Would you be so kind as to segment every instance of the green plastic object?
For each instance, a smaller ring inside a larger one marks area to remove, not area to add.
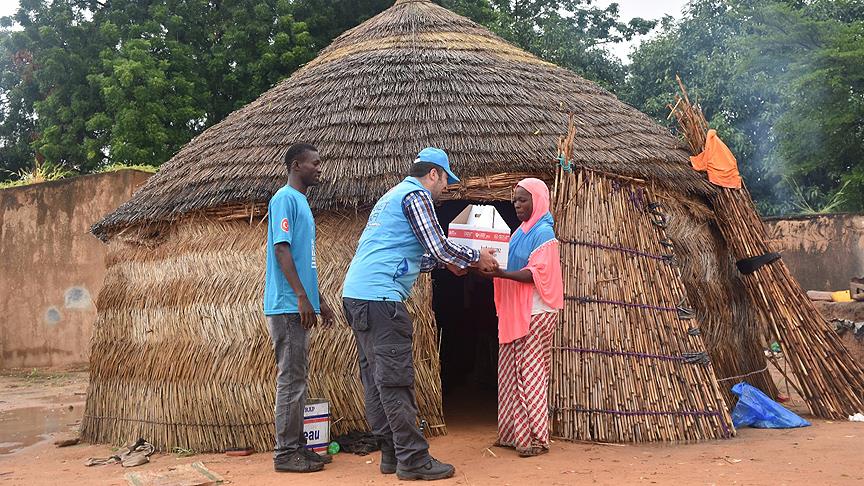
[[[775,353],[779,353],[781,351],[781,347],[776,341],[772,343],[770,347],[771,351]]]
[[[340,452],[340,446],[338,442],[332,441],[328,446],[327,450],[328,454],[333,455],[334,455]]]

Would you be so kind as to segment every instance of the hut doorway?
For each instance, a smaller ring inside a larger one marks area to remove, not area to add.
[[[497,357],[498,353],[497,322],[491,280],[470,274],[464,277],[457,277],[445,269],[432,272],[433,305],[440,338],[440,356],[443,404],[448,422],[465,418],[473,421],[480,418],[494,421],[497,413]],[[469,204],[492,204],[512,229],[518,227],[518,219],[511,203],[507,201],[481,203],[473,201],[458,200],[445,202],[436,208],[439,220],[445,231],[450,222]]]

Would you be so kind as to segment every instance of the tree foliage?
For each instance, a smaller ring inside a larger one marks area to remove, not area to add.
[[[0,161],[0,180],[45,161],[82,174],[118,164],[160,165],[192,137],[251,100],[308,61],[339,34],[388,8],[394,0],[269,0],[252,3],[241,0],[156,0],[145,2],[137,0],[22,0],[14,17],[3,19],[0,34]],[[612,88],[623,83],[623,65],[597,46],[645,32],[652,25],[638,19],[626,25],[617,21],[617,7],[595,8],[586,0],[511,2],[500,0],[438,0],[441,5],[485,25],[538,56],[571,68]]]
[[[113,164],[161,164],[196,134],[248,102],[314,57],[315,51],[305,25],[292,17],[293,3],[288,0],[267,1],[253,5],[241,0],[159,0],[148,2],[121,0],[102,2],[95,0],[23,0],[15,16],[3,20],[4,29],[0,35],[0,162],[6,178],[19,169],[43,159],[83,174]]]
[[[635,106],[664,122],[669,111],[665,106],[678,90],[673,77],[679,72],[693,95],[698,98],[711,124],[732,149],[761,211],[765,214],[799,212],[801,208],[864,211],[864,114],[861,110],[864,91],[864,4],[859,0],[768,1],[748,0],[691,0],[680,20],[663,19],[658,37],[642,44],[633,56],[623,97]]]

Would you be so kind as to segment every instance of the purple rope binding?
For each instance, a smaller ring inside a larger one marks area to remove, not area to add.
[[[639,303],[630,303],[622,301],[608,300],[585,297],[564,296],[566,300],[575,300],[580,303],[598,303],[615,305],[636,308],[672,312],[678,312],[678,308],[674,307],[657,306]]]
[[[637,249],[620,246],[608,245],[577,240],[562,240],[563,243],[572,244],[589,247],[617,251],[627,254],[663,261],[668,259],[668,256],[654,254],[642,251]]]
[[[626,416],[721,416],[720,412],[716,411],[690,410],[674,411],[654,411],[648,410],[626,411],[607,409],[595,409],[573,408],[572,411],[583,413],[602,413]]]
[[[667,361],[683,361],[686,359],[682,356],[663,355],[646,353],[623,351],[610,351],[584,348],[574,347],[552,347],[555,349],[585,353],[601,354],[607,356],[629,356],[647,359],[657,359]]]

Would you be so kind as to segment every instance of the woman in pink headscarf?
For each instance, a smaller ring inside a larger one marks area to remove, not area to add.
[[[542,180],[527,177],[518,183],[513,192],[513,204],[522,225],[511,235],[507,267],[488,274],[494,277],[494,293],[499,325],[498,418],[498,436],[496,445],[515,448],[521,457],[529,457],[549,452],[548,404],[548,383],[552,337],[558,318],[558,310],[563,307],[563,286],[558,242],[555,237],[550,206],[549,190]]]

